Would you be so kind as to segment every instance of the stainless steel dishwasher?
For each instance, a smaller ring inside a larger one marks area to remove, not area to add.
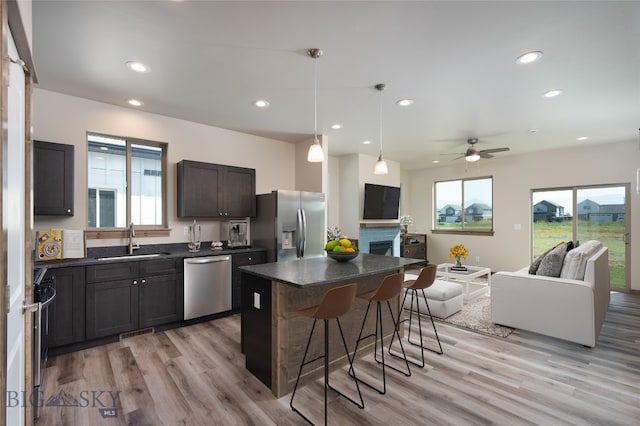
[[[232,264],[230,255],[213,256],[184,259],[184,319],[187,320],[231,310],[232,306]]]

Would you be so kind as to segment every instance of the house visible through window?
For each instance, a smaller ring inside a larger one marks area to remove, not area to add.
[[[93,134],[88,134],[88,228],[126,228],[130,222],[155,229],[166,227],[166,177],[166,144],[157,142]]]
[[[482,178],[465,179],[436,182],[434,186],[435,213],[434,224],[434,230],[459,232],[460,231],[467,231],[483,233],[493,233],[493,227],[492,177],[480,177]]]

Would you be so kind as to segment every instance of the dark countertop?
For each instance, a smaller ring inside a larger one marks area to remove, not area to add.
[[[345,281],[350,279],[387,272],[391,273],[406,266],[421,262],[425,260],[380,255],[361,253],[356,258],[348,262],[341,263],[327,257],[323,257],[238,267],[242,272],[247,273],[271,280],[281,282],[299,288],[305,288]]]
[[[42,268],[50,269],[77,266],[83,266],[98,265],[131,261],[140,261],[198,257],[224,255],[256,252],[265,250],[260,248],[240,248],[217,250],[209,250],[210,243],[203,243],[200,252],[189,252],[186,243],[180,244],[180,243],[175,244],[143,245],[140,249],[136,250],[132,257],[126,255],[126,247],[115,247],[93,248],[87,249],[87,257],[78,259],[65,259],[45,261],[34,261],[34,270]],[[154,253],[162,253],[158,256],[141,258],[136,258],[137,255],[153,254]],[[114,257],[109,259],[99,259],[105,257]]]

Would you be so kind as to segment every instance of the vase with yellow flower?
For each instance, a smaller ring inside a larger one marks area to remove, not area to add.
[[[464,271],[468,269],[462,265],[462,259],[466,259],[468,255],[468,250],[463,246],[465,245],[457,244],[450,248],[449,258],[455,259],[455,265],[451,267],[451,270]]]

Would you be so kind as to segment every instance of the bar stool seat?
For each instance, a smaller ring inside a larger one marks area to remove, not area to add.
[[[356,296],[360,299],[368,301],[368,304],[356,345],[353,358],[355,363],[358,348],[361,341],[369,338],[374,337],[374,358],[377,363],[382,364],[382,377],[383,387],[381,389],[361,379],[355,379],[382,394],[386,394],[386,366],[407,376],[411,376],[410,368],[398,330],[398,322],[393,313],[391,307],[390,300],[399,296],[402,289],[404,274],[401,273],[385,276],[380,286],[376,289]],[[384,335],[382,325],[382,313],[381,302],[386,302],[393,323],[392,344],[393,342],[393,337],[397,336],[406,366],[406,372],[394,367],[385,362],[384,353]],[[374,333],[362,336],[372,302],[376,302],[376,329]],[[381,361],[377,358],[378,337],[380,341],[380,349]]]
[[[329,382],[329,319],[335,319],[338,325],[343,344],[349,363],[349,372],[355,379],[355,372],[353,369],[353,359],[350,355],[348,350],[339,318],[350,311],[356,295],[357,287],[357,283],[332,288],[326,292],[320,304],[312,307],[299,310],[296,313],[303,316],[314,319],[296,381],[290,402],[290,407],[308,422],[312,424],[314,423],[308,418],[293,405],[295,395],[304,366],[320,359],[324,358],[324,414],[325,426],[327,423],[327,397],[328,389],[331,389],[351,402],[360,408],[364,408],[364,404],[357,377],[355,381],[356,387],[360,401],[358,402],[331,386]],[[324,321],[324,354],[310,360],[306,360],[316,324],[319,319]]]

